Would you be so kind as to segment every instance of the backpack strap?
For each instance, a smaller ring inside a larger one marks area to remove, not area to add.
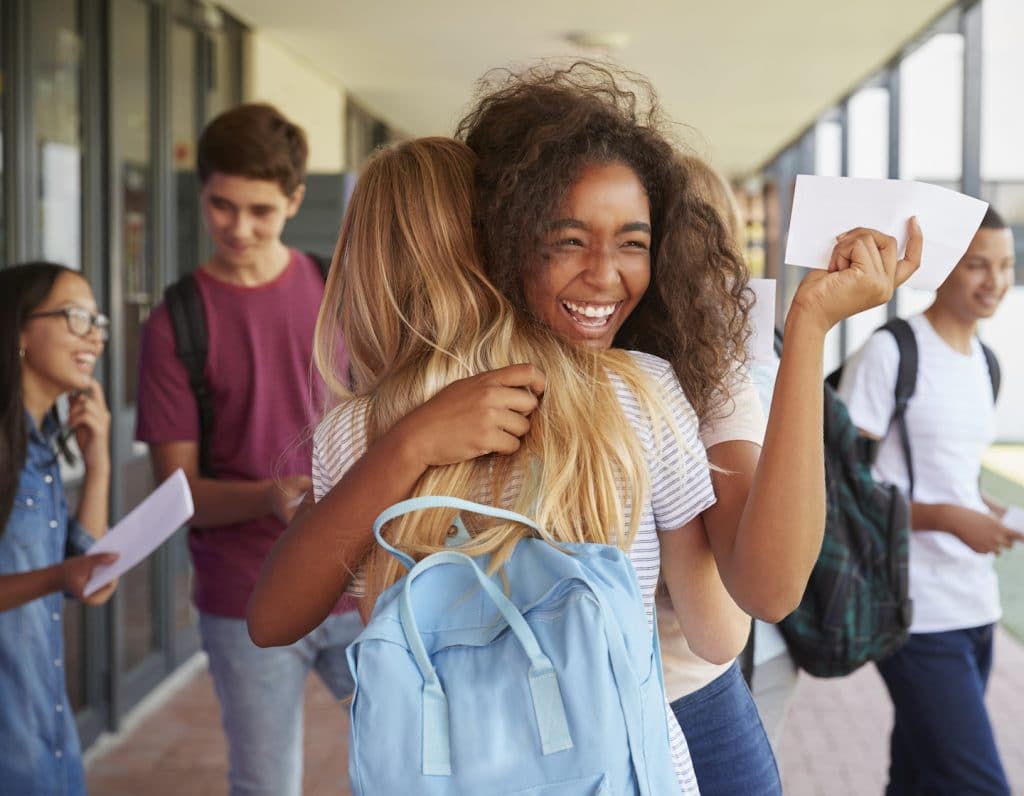
[[[890,426],[897,424],[906,465],[909,485],[908,494],[912,500],[915,480],[909,437],[905,416],[908,404],[916,389],[916,381],[918,369],[918,348],[912,327],[903,318],[893,318],[878,329],[889,332],[895,338],[899,352],[899,363],[894,394],[895,402],[893,414],[890,420]]]
[[[196,399],[199,418],[199,455],[200,473],[205,477],[213,477],[214,473],[210,462],[209,443],[213,419],[213,406],[211,390],[205,374],[205,367],[208,350],[208,335],[205,311],[195,276],[191,272],[166,288],[164,298],[175,338],[177,354],[188,374],[190,387]]]
[[[981,346],[988,368],[993,394],[993,403],[998,399],[1001,383],[1001,370],[1000,365],[994,351],[978,339]]]
[[[529,683],[542,752],[545,756],[573,748],[562,695],[554,665],[541,648],[533,632],[519,610],[492,579],[467,555],[454,551],[442,551],[434,554],[418,563],[406,577],[402,590],[400,606],[400,620],[411,652],[423,678],[423,775],[451,775],[451,762],[447,699],[441,682],[431,662],[416,623],[411,589],[414,581],[425,572],[437,566],[460,565],[470,569],[485,593],[494,604],[522,646],[530,661]]]
[[[330,270],[331,262],[331,258],[325,258],[318,254],[311,251],[304,251],[305,255],[315,263],[319,270],[323,279],[326,282]]]
[[[523,515],[495,507],[449,496],[423,496],[404,500],[392,505],[380,513],[374,523],[373,530],[377,542],[409,571],[417,564],[413,558],[388,542],[383,536],[383,526],[390,521],[415,511],[434,508],[447,508],[479,514],[518,523],[528,527],[540,537],[557,546],[556,540],[531,519]],[[466,533],[460,517],[456,517],[453,523],[460,534]]]

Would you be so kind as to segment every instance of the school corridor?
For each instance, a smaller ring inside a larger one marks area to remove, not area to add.
[[[226,792],[226,749],[212,686],[203,657],[199,654],[178,676],[153,694],[118,735],[102,739],[86,756],[88,783],[91,796],[178,796],[212,796]],[[776,748],[786,796],[867,796],[882,793],[885,784],[891,711],[881,680],[872,667],[865,667],[851,676],[828,681],[801,674]],[[306,694],[304,795],[331,796],[350,793],[347,784],[347,721],[344,711],[316,678],[311,678]],[[1003,629],[996,638],[996,663],[987,698],[1007,773],[1015,794],[1024,794],[1024,645]]]
[[[226,792],[226,745],[219,724],[218,707],[203,654],[197,654],[130,713],[118,734],[102,736],[86,755],[89,792],[93,796],[212,796]],[[847,677],[825,680],[801,674],[789,700],[788,710],[773,740],[786,796],[873,796],[884,792],[892,711],[881,679],[870,665]],[[1019,545],[998,560],[1005,617],[996,638],[995,663],[987,700],[1003,762],[1015,796],[1024,796],[1024,546]],[[347,714],[317,679],[311,676],[306,692],[304,796],[347,794]],[[983,486],[997,498],[1019,504],[1024,503],[1024,446],[996,446],[987,455]]]

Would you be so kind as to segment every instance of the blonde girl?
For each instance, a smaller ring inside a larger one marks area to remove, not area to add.
[[[694,417],[667,363],[650,356],[566,347],[542,326],[520,317],[482,275],[471,227],[473,155],[464,145],[447,139],[421,139],[378,154],[361,176],[344,221],[318,325],[316,359],[339,402],[318,427],[314,445],[314,483],[319,503],[290,526],[267,562],[249,608],[250,633],[258,644],[285,644],[313,629],[352,582],[352,573],[362,565],[365,581],[356,585],[366,608],[400,573],[385,552],[374,549],[370,524],[382,508],[414,494],[445,494],[488,500],[533,515],[560,540],[615,543],[630,551],[650,616],[659,560],[675,601],[687,607],[684,631],[700,655],[724,661],[736,655],[747,624],[718,579],[698,514],[714,501]],[[399,546],[418,557],[445,546],[453,513],[440,511],[394,523],[388,532]],[[474,536],[467,549],[474,553],[492,552],[499,563],[524,531],[509,525],[470,526]],[[692,790],[693,778],[681,733],[669,719],[681,789]],[[332,365],[339,330],[350,352],[355,384],[351,393]]]

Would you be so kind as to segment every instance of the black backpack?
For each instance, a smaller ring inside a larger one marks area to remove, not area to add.
[[[189,272],[165,289],[164,298],[175,338],[176,352],[188,373],[190,386],[198,406],[200,436],[199,443],[199,460],[201,476],[215,477],[209,458],[209,439],[212,431],[213,415],[212,397],[208,380],[205,374],[205,367],[208,351],[208,334],[205,311],[194,274]],[[330,260],[306,251],[307,256],[317,265],[325,281],[330,267]]]
[[[908,494],[913,497],[915,480],[908,433],[903,419],[909,401],[915,392],[918,367],[918,349],[915,335],[909,323],[901,318],[893,318],[875,331],[886,331],[895,337],[899,353],[899,362],[896,389],[896,403],[890,425],[897,423],[907,471],[909,487]],[[993,403],[998,397],[1001,384],[1001,369],[995,353],[979,339],[980,345],[986,361],[993,394]],[[841,365],[826,378],[826,383],[838,391],[843,369]],[[874,462],[879,442],[863,439],[870,464]]]
[[[907,639],[912,617],[908,572],[910,530],[909,499],[894,485],[875,481],[870,472],[879,443],[860,436],[836,390],[842,369],[830,374],[824,385],[824,432],[827,515],[823,545],[799,607],[778,624],[792,656],[800,667],[819,678],[849,675],[866,662],[880,660],[894,653]],[[893,319],[878,330],[893,334],[901,351],[895,393],[895,408],[890,423],[898,426],[912,492],[914,476],[904,415],[915,390],[918,364],[917,344],[911,327],[901,319]],[[992,351],[985,349],[995,396],[999,387],[999,368]],[[781,337],[777,336],[777,350],[781,349]]]

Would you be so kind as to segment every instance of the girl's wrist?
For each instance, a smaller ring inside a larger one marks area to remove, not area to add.
[[[67,592],[68,588],[66,574],[66,560],[49,567],[50,573],[47,587],[48,593],[61,592]]]
[[[397,466],[403,471],[414,472],[418,473],[416,477],[424,472],[431,466],[428,453],[424,448],[422,441],[413,431],[411,427],[404,418],[397,423],[379,440],[386,445]]]
[[[799,301],[799,295],[794,300],[787,314],[785,324],[785,338],[789,339],[791,333],[805,340],[810,334],[823,340],[834,324],[819,309],[808,306]]]
[[[109,478],[111,471],[111,463],[109,455],[104,452],[104,454],[93,457],[83,455],[83,459],[86,472],[86,478]]]

